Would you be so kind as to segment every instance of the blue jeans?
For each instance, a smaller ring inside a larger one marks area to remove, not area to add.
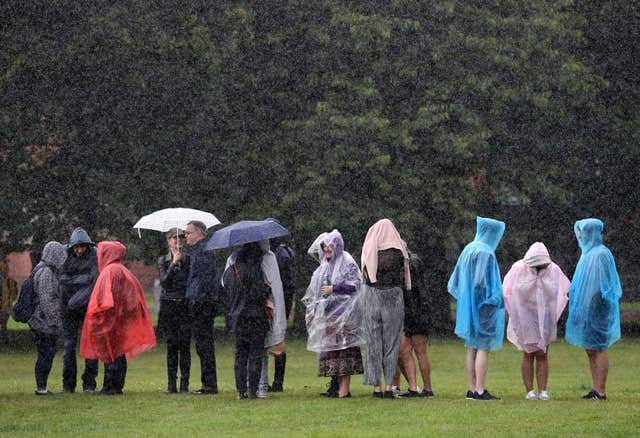
[[[63,320],[62,330],[63,348],[63,388],[71,390],[75,390],[77,382],[77,369],[76,350],[78,335],[83,323],[83,317],[65,317]],[[85,359],[85,369],[82,376],[83,386],[83,390],[95,390],[96,386],[96,379],[98,372],[98,359]]]
[[[35,365],[35,376],[37,389],[43,390],[47,388],[47,382],[48,378],[56,352],[58,336],[32,330],[34,341],[37,348],[37,359]]]

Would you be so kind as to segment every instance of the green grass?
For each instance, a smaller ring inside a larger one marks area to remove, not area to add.
[[[501,402],[477,402],[464,400],[466,385],[463,344],[456,340],[435,340],[429,345],[435,399],[379,400],[370,398],[371,387],[363,386],[361,375],[352,379],[352,399],[340,400],[318,397],[328,379],[318,378],[316,356],[306,350],[303,341],[290,342],[284,393],[273,394],[266,400],[236,400],[233,372],[233,346],[228,338],[217,343],[218,376],[221,393],[215,396],[165,395],[165,349],[163,345],[129,362],[125,395],[118,397],[98,397],[80,393],[54,397],[33,396],[35,355],[26,332],[12,338],[13,351],[0,353],[0,435],[13,436],[108,436],[203,436],[259,435],[284,436],[455,436],[592,435],[626,436],[637,434],[640,423],[640,382],[639,339],[623,339],[610,350],[611,367],[607,390],[610,400],[603,402],[578,400],[590,387],[586,355],[580,350],[561,341],[550,348],[551,371],[548,388],[553,400],[548,402],[528,402],[523,400],[524,392],[519,372],[520,354],[508,343],[503,350],[491,354],[487,385],[491,391],[503,397]],[[57,355],[50,379],[50,388],[55,391],[61,390],[61,356]],[[193,352],[192,388],[197,388],[199,381],[199,360]]]

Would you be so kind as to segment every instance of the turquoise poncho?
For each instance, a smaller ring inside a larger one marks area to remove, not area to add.
[[[574,224],[574,229],[582,254],[578,262],[571,284],[569,295],[569,314],[566,329],[566,339],[569,343],[585,349],[596,350],[605,350],[620,338],[620,321],[619,300],[622,294],[622,290],[613,255],[607,247],[602,244],[602,232],[604,225],[602,221],[592,218],[578,221]]]
[[[504,233],[505,227],[504,222],[486,218],[477,217],[477,231],[474,241],[468,244],[460,255],[453,273],[448,283],[448,292],[457,299],[457,310],[455,334],[465,340],[465,346],[479,350],[488,351],[496,350],[502,347],[504,334],[505,314],[503,298],[502,281],[495,255],[495,251]]]

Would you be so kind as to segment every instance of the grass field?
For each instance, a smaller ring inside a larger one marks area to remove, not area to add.
[[[217,343],[218,377],[221,393],[215,396],[165,395],[165,349],[163,344],[130,362],[124,396],[102,397],[80,393],[50,397],[35,397],[33,368],[36,356],[26,332],[13,339],[14,348],[0,352],[0,435],[5,436],[210,436],[252,435],[269,436],[518,436],[530,435],[566,436],[637,436],[640,430],[640,339],[623,339],[610,350],[611,367],[607,389],[609,400],[604,402],[578,400],[590,387],[586,356],[583,351],[561,342],[551,346],[549,390],[552,401],[525,401],[519,370],[520,354],[510,345],[491,355],[487,386],[494,393],[503,397],[503,401],[485,402],[465,400],[466,382],[464,367],[464,347],[455,339],[430,341],[434,399],[384,400],[370,398],[371,387],[362,386],[362,376],[355,376],[352,382],[353,399],[326,399],[318,396],[327,380],[316,377],[317,364],[315,354],[306,351],[303,340],[290,342],[284,393],[272,394],[265,400],[236,400],[233,372],[233,348],[229,339],[222,339]],[[51,390],[61,390],[61,356],[58,352],[49,381]],[[193,353],[192,389],[199,385],[199,361]]]

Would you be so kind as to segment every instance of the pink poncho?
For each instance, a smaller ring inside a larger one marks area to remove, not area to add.
[[[503,283],[504,299],[509,318],[507,333],[508,340],[521,350],[530,353],[540,350],[545,351],[548,345],[556,339],[557,333],[557,322],[568,301],[567,293],[570,287],[570,281],[556,264],[551,262],[548,267],[538,273],[527,262],[535,264],[535,260],[546,260],[550,261],[548,252],[544,244],[536,241],[527,252],[524,259],[515,263],[505,277]]]

